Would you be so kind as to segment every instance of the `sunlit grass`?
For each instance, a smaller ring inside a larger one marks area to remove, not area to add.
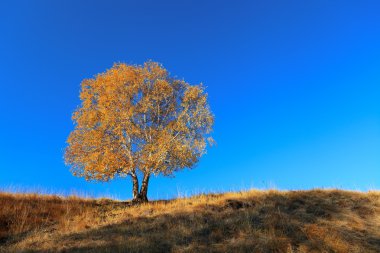
[[[97,199],[68,196],[4,193],[0,193],[0,236],[1,244],[0,249],[6,252],[27,250],[46,251],[107,252],[325,252],[380,252],[380,192],[376,191],[361,192],[357,191],[327,190],[293,191],[265,190],[252,189],[247,191],[207,194],[201,194],[169,200],[155,201],[139,205],[132,205],[128,202],[117,201],[109,199]]]

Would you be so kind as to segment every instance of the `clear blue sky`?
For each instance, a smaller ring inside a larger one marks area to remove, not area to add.
[[[108,1],[0,1],[0,187],[40,188],[58,192],[85,192],[96,195],[109,194],[123,199],[131,196],[131,183],[129,179],[97,184],[72,176],[62,160],[66,139],[73,126],[71,115],[80,102],[78,96],[81,81],[109,68],[116,62],[140,64],[149,59],[160,62],[174,75],[192,83],[203,82],[207,87],[210,105],[216,117],[214,136],[218,144],[203,157],[196,169],[183,171],[174,178],[153,178],[148,194],[152,198],[164,198],[204,191],[224,191],[252,187],[265,188],[274,186],[280,189],[305,189],[317,187],[335,187],[364,190],[380,188],[380,1],[374,1],[181,1]]]

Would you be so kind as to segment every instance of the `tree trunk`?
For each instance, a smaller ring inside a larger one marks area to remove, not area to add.
[[[139,200],[139,184],[137,175],[135,173],[131,173],[132,180],[133,186],[133,197],[132,202],[138,202]]]
[[[150,173],[144,173],[144,175],[140,191],[139,196],[140,201],[143,202],[148,202],[147,194],[148,190],[148,186],[150,175]]]

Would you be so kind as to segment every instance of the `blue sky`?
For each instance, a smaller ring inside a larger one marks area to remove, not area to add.
[[[1,1],[0,6],[0,109],[0,188],[43,189],[54,192],[79,192],[98,196],[108,195],[124,199],[131,197],[131,180],[116,180],[110,183],[88,183],[84,179],[73,177],[62,161],[66,138],[73,128],[71,114],[80,103],[78,96],[81,81],[109,68],[116,62],[140,64],[149,59],[161,62],[173,75],[192,83],[203,82],[207,88],[210,105],[216,117],[214,136],[218,144],[209,150],[195,170],[185,170],[172,178],[154,178],[150,183],[149,198],[165,198],[207,191],[226,191],[252,187],[288,189],[307,189],[317,187],[334,187],[362,190],[380,188],[380,1],[303,1]]]

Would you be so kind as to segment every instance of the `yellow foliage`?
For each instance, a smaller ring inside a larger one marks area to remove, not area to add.
[[[91,79],[87,79],[82,82],[80,96],[82,104],[74,113],[72,118],[75,123],[75,128],[71,133],[67,141],[68,145],[65,152],[65,162],[71,166],[74,174],[89,179],[106,181],[116,176],[136,175],[139,171],[147,175],[158,174],[170,175],[175,171],[185,168],[191,168],[205,152],[207,140],[212,140],[210,134],[214,120],[207,102],[207,96],[202,85],[190,85],[184,81],[175,79],[169,76],[168,71],[158,63],[149,61],[142,66],[134,66],[120,63]]]

